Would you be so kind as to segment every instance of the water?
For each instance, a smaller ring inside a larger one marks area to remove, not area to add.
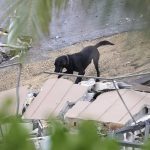
[[[49,50],[57,50],[61,48],[81,41],[94,39],[98,37],[108,36],[117,33],[128,31],[131,29],[139,29],[143,23],[143,21],[142,14],[140,14],[135,17],[132,13],[128,13],[128,11],[125,11],[125,2],[127,1],[121,0],[68,0],[68,2],[65,8],[60,11],[59,16],[55,7],[53,7],[52,12],[52,19],[50,25],[49,24],[50,35],[46,38],[41,41],[38,46],[37,46],[31,50],[31,54],[29,54],[32,58],[32,54],[34,56],[34,60],[43,59],[47,58],[47,54]],[[4,0],[0,0],[2,4]]]
[[[138,18],[130,14],[126,13],[125,13],[124,9],[125,1],[123,0],[114,0],[112,4],[111,2],[113,1],[101,0],[80,0],[72,1],[74,0],[69,0],[66,9],[62,10],[59,16],[56,13],[55,9],[53,9],[53,14],[52,21],[50,25],[50,27],[51,35],[44,41],[42,46],[46,49],[50,50],[51,49],[55,49],[55,50],[66,46],[78,42],[85,40],[94,39],[98,37],[108,36],[117,33],[130,30],[134,25],[134,29],[136,29],[140,27],[142,18]]]

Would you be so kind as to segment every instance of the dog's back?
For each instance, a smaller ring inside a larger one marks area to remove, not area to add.
[[[81,55],[82,55],[83,62],[84,60],[87,61],[87,59],[90,63],[92,59],[99,56],[96,55],[99,55],[99,52],[97,48],[101,46],[108,45],[114,45],[114,44],[110,42],[105,40],[106,41],[101,41],[98,43],[92,46],[88,46],[82,49],[79,53]]]

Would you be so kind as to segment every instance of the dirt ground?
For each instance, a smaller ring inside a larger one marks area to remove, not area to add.
[[[21,78],[21,85],[26,85],[32,89],[40,89],[43,83],[51,76],[47,74],[42,73],[45,71],[53,72],[54,70],[54,61],[56,57],[65,54],[71,54],[79,51],[86,46],[93,45],[97,43],[102,40],[108,40],[114,43],[116,45],[112,46],[107,46],[99,47],[100,57],[99,65],[100,65],[101,76],[106,77],[113,77],[121,75],[125,75],[130,73],[150,71],[150,46],[149,37],[145,37],[145,34],[144,34],[140,32],[128,32],[119,34],[110,37],[100,38],[94,39],[96,40],[83,41],[83,42],[72,45],[59,50],[60,51],[49,51],[48,53],[49,59],[44,61],[32,62],[33,63],[24,64],[23,67]],[[0,71],[0,91],[6,90],[7,89],[14,88],[16,85],[16,81],[17,67],[10,67],[12,68],[2,69]],[[95,71],[93,63],[91,63],[88,67],[86,71],[86,75],[96,75],[96,71]],[[74,80],[73,78],[70,80]]]

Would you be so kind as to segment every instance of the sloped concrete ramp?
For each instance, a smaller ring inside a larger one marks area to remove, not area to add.
[[[41,91],[35,99],[29,106],[24,114],[24,118],[27,119],[48,119],[49,116],[58,116],[59,112],[63,109],[64,106],[67,101],[72,102],[74,102],[82,97],[88,91],[88,87],[82,86],[75,84],[71,81],[64,79],[60,78],[60,79],[55,78],[51,78],[45,82]]]
[[[104,93],[97,97],[97,99],[93,102],[92,103],[85,101],[80,101],[71,109],[66,113],[65,118],[65,119],[69,120],[78,119],[85,119],[96,120],[96,121],[121,124],[125,124],[127,121],[131,119],[126,109],[116,91],[112,91],[110,92]],[[144,105],[150,105],[150,93],[141,92],[127,89],[122,89],[118,91],[121,93],[121,94],[123,98],[131,113],[134,115],[140,111]]]
[[[16,90],[15,88],[13,89],[12,89],[0,92],[0,110],[1,110],[5,109],[3,108],[5,104],[8,105],[6,104],[8,100],[10,104],[10,106],[11,107],[6,107],[6,109],[8,108],[7,113],[13,115],[17,114],[16,113],[17,105]],[[19,89],[20,99],[19,110],[19,114],[22,114],[23,105],[27,95],[27,87],[20,87]]]

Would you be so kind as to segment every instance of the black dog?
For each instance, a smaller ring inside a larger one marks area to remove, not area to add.
[[[60,73],[62,73],[63,67],[64,69],[65,67],[67,71],[63,73],[73,74],[73,70],[74,71],[78,72],[79,75],[83,75],[85,74],[85,70],[87,67],[91,62],[93,60],[95,68],[97,72],[97,77],[101,76],[100,75],[99,66],[98,68],[99,55],[100,57],[99,52],[97,48],[104,45],[114,45],[114,44],[108,41],[102,41],[93,46],[88,46],[86,47],[82,50],[80,52],[69,55],[64,55],[57,58],[56,59],[54,64],[55,66],[55,72]],[[78,77],[75,82],[75,83],[79,83],[82,79],[81,77]],[[58,78],[59,78],[63,75],[59,75]]]

